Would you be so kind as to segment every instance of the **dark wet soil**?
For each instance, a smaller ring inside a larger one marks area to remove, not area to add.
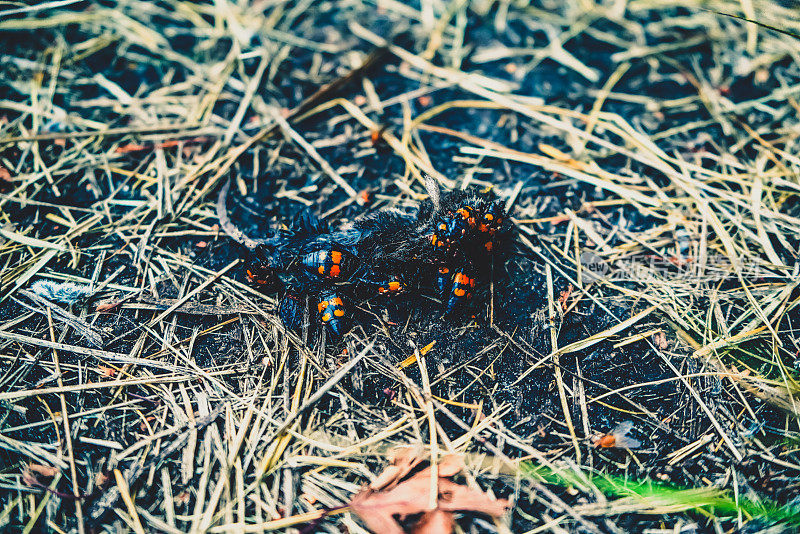
[[[555,298],[577,294],[575,269],[543,247],[531,248],[512,231],[505,263],[496,266],[493,287],[482,286],[468,312],[455,320],[443,320],[441,306],[431,293],[406,295],[393,300],[376,297],[357,302],[352,338],[323,347],[318,327],[306,333],[309,345],[327,354],[331,366],[344,359],[342,349],[358,350],[359,339],[371,339],[389,363],[401,362],[415,349],[436,342],[427,359],[434,396],[482,406],[485,414],[507,405],[502,421],[510,432],[554,458],[571,454],[571,445],[550,359],[552,328],[559,348],[606,330],[646,308],[645,304],[610,297],[596,304],[587,298],[549,322],[545,258],[558,268],[552,273]],[[657,383],[586,405],[586,415],[572,398],[568,407],[577,427],[587,416],[594,430],[607,430],[626,418],[636,422],[632,436],[643,443],[636,463],[616,452],[592,452],[593,468],[637,479],[651,478],[688,487],[724,482],[730,461],[715,449],[672,466],[664,455],[698,439],[710,427],[706,417],[663,360],[645,340],[614,347],[619,338],[665,326],[657,313],[628,331],[559,359],[565,384],[572,392],[582,383],[586,399],[641,382]],[[327,213],[347,199],[304,153],[274,137],[244,154],[233,169],[250,189],[246,198],[233,193],[228,204],[235,222],[247,235],[258,236],[290,220],[304,205],[279,196],[281,191],[303,191],[316,215]],[[371,148],[367,133],[350,121],[330,121],[340,112],[331,110],[295,125],[309,141],[336,138],[341,141],[318,150],[333,167],[356,166],[345,178],[355,190],[372,190],[377,200],[369,209],[352,203],[330,215],[329,223],[335,226],[389,205],[414,206],[394,182],[404,171],[404,163],[381,141]],[[169,75],[173,84],[188,78],[185,67],[144,50],[112,44],[69,67],[75,78],[63,80],[53,102],[70,113],[105,122],[112,128],[126,126],[126,120],[109,109],[86,116],[80,102],[107,96],[102,88],[86,79],[98,72],[130,94],[146,94]],[[711,56],[708,43],[670,53],[674,63],[635,61],[615,91],[643,96],[653,105],[609,100],[603,111],[617,113],[645,133],[661,132],[684,122],[710,119],[709,113],[660,108],[659,101],[698,94],[687,66]],[[586,111],[595,103],[596,91],[614,70],[615,46],[583,34],[566,45],[567,50],[602,75],[596,83],[546,58],[518,79],[509,73],[527,66],[521,58],[478,64],[467,59],[462,68],[520,84],[519,92],[565,108]],[[510,215],[519,219],[552,217],[609,197],[606,192],[535,168],[486,158],[479,164],[491,172],[481,175],[501,197],[523,183]],[[437,116],[435,124],[534,154],[542,143],[567,151],[571,145],[563,136],[506,111],[457,108]],[[30,192],[36,201],[88,208],[113,194],[118,200],[145,200],[133,180],[91,165],[79,173],[57,175],[58,197],[49,186]],[[315,54],[298,48],[281,65],[272,82],[258,89],[266,100],[290,109],[348,68],[335,55],[323,54],[323,66],[310,76]],[[99,281],[120,270],[115,284],[140,285],[141,261],[120,235],[93,232],[73,243],[88,252],[76,265],[65,255],[47,264],[46,272],[91,277],[98,248],[107,251]],[[3,434],[10,439],[49,443],[56,441],[54,425],[27,426],[49,419],[60,407],[55,397],[31,397],[0,407]],[[234,322],[194,342],[193,357],[200,368],[232,367],[244,373],[262,364],[243,348],[242,324]],[[217,238],[160,238],[158,246],[188,256],[197,265],[214,271],[247,254],[241,246],[222,235]],[[48,351],[25,345],[7,349],[5,389],[55,386],[51,370],[35,362],[52,359]],[[151,312],[117,308],[95,317],[93,325],[105,335],[104,351],[131,353]],[[73,25],[58,30],[0,32],[0,49],[34,62],[55,37],[76,44],[89,36]],[[368,363],[351,376],[348,391],[359,402],[392,414],[397,383]],[[464,40],[471,45],[542,46],[548,36],[513,20],[504,34],[472,14]],[[172,49],[198,62],[224,58],[231,44],[220,40],[210,48],[173,19],[163,19]],[[471,166],[457,160],[462,141],[432,132],[420,132],[432,165],[453,180]],[[133,411],[97,417],[80,434],[132,445],[142,429]],[[724,72],[725,92],[733,102],[753,99],[772,90],[782,77],[798,82],[798,72],[787,60],[766,83]],[[796,484],[775,484],[770,469],[754,459],[737,467],[752,474],[747,490],[782,503],[793,499]],[[388,61],[367,75],[383,99],[417,89],[420,83],[400,74],[400,61]],[[40,240],[64,230],[45,215],[60,211],[40,205],[5,207],[18,228],[34,226]],[[717,380],[699,378],[692,384],[720,419],[735,424]],[[408,101],[411,117],[442,103],[475,98],[473,94],[451,87]],[[658,223],[628,204],[607,211],[609,225],[625,224],[630,232],[644,231]],[[344,35],[351,13],[345,12],[304,26],[306,39],[324,41],[329,31]],[[184,339],[219,324],[221,316],[176,315],[175,338]],[[93,410],[114,401],[114,389],[90,395],[69,394],[72,411]],[[725,133],[711,125],[691,145],[682,138],[663,148],[678,150],[726,143]],[[685,357],[688,349],[671,336],[665,355],[684,373],[694,372],[701,364]],[[540,223],[526,240],[564,244],[566,224]],[[49,338],[47,318],[35,313],[12,330],[34,338]],[[403,111],[397,104],[371,117],[390,131],[402,131]],[[176,298],[188,274],[178,272],[155,288],[159,299]],[[0,304],[0,321],[10,321],[27,313],[23,296]],[[118,156],[113,165],[128,169],[140,168],[153,154],[152,150]],[[660,524],[658,519],[628,516],[616,519],[619,529],[635,531]],[[140,395],[136,409],[148,412],[161,403],[146,387],[132,387],[128,395]],[[238,95],[229,94],[219,99],[213,113],[228,120],[238,108]],[[76,442],[76,456],[95,466],[107,452]],[[53,142],[42,142],[40,150],[45,165],[55,165],[65,148]],[[683,33],[647,35],[648,44],[672,43],[699,35],[688,29]],[[753,110],[746,118],[751,127],[772,125],[777,117]],[[64,344],[91,346],[78,332],[56,329]],[[7,473],[22,460],[13,452],[0,449],[0,466]],[[374,14],[362,23],[385,35],[392,22]],[[15,64],[4,70],[5,80],[21,82],[31,73]],[[596,163],[615,172],[631,164],[611,154]],[[21,83],[5,83],[7,101],[25,101]],[[625,37],[625,28],[598,19],[593,28]],[[0,155],[4,166],[20,158],[17,146],[3,146]],[[319,404],[322,420],[342,409],[334,399]],[[519,502],[520,509],[534,518],[543,509],[540,502]],[[160,341],[146,335],[141,355],[161,351]],[[454,406],[450,410],[464,421],[474,421],[475,410]],[[763,421],[781,421],[766,405],[759,405],[759,415]],[[340,91],[349,100],[363,93],[355,82]],[[61,365],[77,365],[85,359],[64,352]],[[532,523],[517,515],[512,530],[525,531]],[[567,503],[581,502],[563,488],[553,488]],[[209,226],[217,223],[208,209],[197,221]],[[511,457],[525,454],[510,444],[499,444]],[[354,49],[368,52],[371,47],[349,36]],[[115,218],[124,214],[127,208],[118,204],[108,208]],[[407,376],[418,384],[420,371],[410,366]],[[232,389],[239,387],[239,380],[224,378]],[[698,515],[699,530],[712,529]],[[419,49],[412,34],[404,42]],[[253,60],[242,65],[248,71],[256,68]],[[445,425],[444,430],[461,433],[459,427]],[[9,120],[18,112],[3,110]],[[665,179],[650,172],[656,184]],[[17,184],[4,184],[6,194]],[[244,283],[242,272],[232,275]],[[272,157],[279,146],[281,159]]]

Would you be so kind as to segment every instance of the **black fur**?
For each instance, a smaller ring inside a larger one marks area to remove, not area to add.
[[[296,215],[288,228],[277,231],[252,252],[251,263],[262,278],[259,289],[275,290],[275,279],[285,288],[286,296],[280,307],[280,315],[288,329],[299,328],[299,295],[312,295],[319,302],[320,295],[341,297],[346,310],[354,297],[379,293],[432,292],[438,286],[446,315],[453,315],[463,309],[472,296],[472,285],[452,283],[453,277],[461,275],[477,280],[486,280],[489,276],[492,260],[497,258],[495,242],[504,240],[506,234],[503,210],[499,203],[490,196],[459,191],[442,194],[438,211],[432,202],[423,202],[413,214],[387,209],[367,214],[334,230],[307,211]],[[344,325],[349,323],[349,314],[340,320],[326,323],[335,338],[344,333]],[[332,271],[332,256],[340,261]],[[488,226],[484,217],[492,217],[492,224]],[[435,245],[436,240],[445,240],[446,244]],[[313,263],[318,256],[320,263]]]

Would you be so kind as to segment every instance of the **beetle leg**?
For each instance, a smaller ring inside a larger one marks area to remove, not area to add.
[[[436,287],[440,297],[444,302],[449,296],[452,279],[452,271],[448,265],[441,265],[438,269],[436,281]]]
[[[293,292],[287,291],[280,301],[278,309],[278,314],[286,329],[297,333],[301,330],[303,319],[303,304],[300,296]]]

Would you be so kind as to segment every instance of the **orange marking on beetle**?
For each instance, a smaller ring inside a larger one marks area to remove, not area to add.
[[[442,274],[447,274],[450,272],[449,268],[445,267],[443,267],[439,269],[439,273]]]
[[[334,264],[338,264],[341,262],[342,254],[340,251],[332,251],[331,254],[331,259]]]
[[[489,221],[491,221],[495,218],[494,217],[491,213],[488,213],[484,215],[484,218]]]
[[[617,441],[616,437],[612,434],[607,434],[600,437],[595,446],[598,446],[604,448],[611,448],[616,446],[616,441]]]
[[[331,267],[330,272],[330,276],[335,278],[339,276],[340,274],[340,269],[339,265],[336,264]]]
[[[344,316],[345,313],[344,310],[340,309],[336,309],[335,311],[334,309],[334,314],[336,317],[340,317]]]
[[[321,265],[318,267],[318,271],[320,275],[324,275],[325,273],[325,267]]]
[[[372,199],[372,194],[369,190],[365,189],[359,193],[357,202],[361,205],[366,205],[371,203]],[[373,144],[377,143],[377,138],[373,137]],[[379,135],[377,131],[373,131],[372,134],[374,137],[377,133]]]
[[[322,321],[324,322],[326,322],[330,321],[331,317],[332,316],[328,313],[327,313],[322,316]]]
[[[390,292],[391,291],[398,291],[400,288],[400,283],[396,281],[392,281],[388,284]]]
[[[318,304],[318,312],[320,313],[327,308],[328,304],[327,301],[323,301]]]
[[[342,306],[343,304],[343,302],[341,298],[339,297],[337,297],[333,299],[332,298],[331,303],[335,305]]]
[[[466,293],[465,289],[457,288],[455,289],[454,290],[454,294],[459,297],[463,297]]]

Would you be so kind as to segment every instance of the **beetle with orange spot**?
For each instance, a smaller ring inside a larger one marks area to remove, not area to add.
[[[284,289],[278,312],[286,328],[297,331],[305,324],[304,317],[312,317],[314,324],[324,326],[334,339],[341,339],[353,322],[352,314],[373,298],[381,298],[375,302],[384,307],[397,298],[397,307],[419,304],[418,295],[430,294],[432,284],[440,298],[444,315],[451,317],[466,309],[478,289],[494,272],[493,263],[498,253],[497,244],[505,238],[503,227],[505,215],[501,203],[485,194],[457,191],[441,194],[428,180],[426,184],[431,199],[417,208],[404,211],[392,208],[379,209],[333,228],[308,212],[300,213],[288,224],[275,231],[254,253],[245,270],[246,279],[260,291],[273,291],[277,286]]]

